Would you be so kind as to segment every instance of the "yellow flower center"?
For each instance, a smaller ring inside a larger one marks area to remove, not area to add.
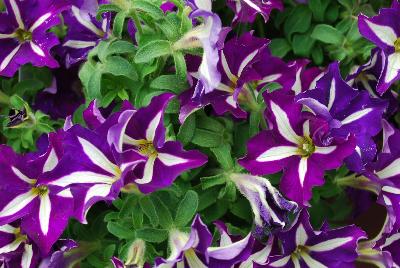
[[[304,157],[308,157],[315,152],[315,146],[311,138],[307,136],[304,136],[303,139],[298,148],[300,154]]]
[[[21,43],[32,40],[32,33],[23,29],[19,28],[20,29],[17,29],[15,33],[16,35],[16,37],[19,41]]]
[[[395,52],[400,52],[400,38],[397,38],[395,42],[394,41]]]
[[[303,253],[308,253],[308,249],[307,247],[302,245],[298,245],[295,251],[291,254],[293,258],[294,257],[299,259],[300,258],[301,258],[302,253],[305,254]]]
[[[48,191],[49,191],[47,186],[43,185],[42,185],[40,186],[39,186],[32,188],[32,191],[38,196],[42,196],[48,193]]]
[[[154,147],[153,143],[151,141],[147,141],[137,146],[138,148],[139,153],[146,156],[156,156],[157,154],[157,152],[155,148]]]

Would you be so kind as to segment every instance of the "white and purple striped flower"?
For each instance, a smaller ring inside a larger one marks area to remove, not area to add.
[[[254,175],[260,175],[271,174],[283,170],[283,174],[280,186],[281,191],[290,199],[296,202],[300,205],[308,205],[308,201],[311,197],[311,190],[313,186],[319,185],[323,184],[324,171],[336,168],[340,166],[344,158],[353,153],[355,145],[355,141],[353,136],[348,136],[342,139],[331,139],[328,144],[320,138],[326,135],[328,128],[326,122],[301,111],[302,106],[294,102],[293,96],[280,93],[281,92],[275,92],[268,94],[264,94],[267,107],[267,117],[271,130],[264,130],[248,141],[248,154],[238,162]]]
[[[47,66],[51,68],[55,68],[59,66],[57,61],[52,57],[50,52],[51,48],[60,43],[55,34],[46,32],[48,29],[60,23],[59,13],[68,7],[68,1],[60,0],[4,0],[7,12],[0,14],[0,45],[1,49],[0,56],[0,75],[11,77],[18,69],[22,65],[29,63],[39,67]]]
[[[266,0],[268,1],[262,0],[227,0],[227,5],[235,12],[235,16],[233,20],[234,23],[239,22],[254,22],[257,14],[261,14],[265,21],[266,22],[269,18],[270,13],[274,9],[283,10],[283,4],[281,0]]]
[[[166,141],[165,136],[165,128],[163,122],[164,112],[173,95],[166,93],[152,98],[151,103],[146,107],[137,110],[126,110],[119,115],[118,123],[111,128],[108,134],[108,141],[120,152],[126,152],[133,150],[137,152],[145,159],[143,163],[139,163],[133,172],[136,179],[130,181],[137,185],[142,192],[148,193],[160,188],[170,186],[177,176],[189,169],[198,167],[207,162],[207,157],[201,153],[195,150],[187,151],[183,150],[182,145],[176,141]]]

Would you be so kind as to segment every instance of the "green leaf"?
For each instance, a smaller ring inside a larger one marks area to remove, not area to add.
[[[111,43],[107,50],[107,56],[115,54],[136,53],[136,47],[130,42],[122,40],[118,40],[116,41]]]
[[[316,21],[323,21],[325,12],[330,2],[329,0],[309,0],[308,5],[311,10]]]
[[[168,208],[157,196],[152,196],[151,199],[153,202],[156,208],[156,212],[159,220],[159,223],[163,228],[168,229],[172,226],[173,222],[172,216],[169,209]]]
[[[174,52],[173,55],[175,66],[175,68],[177,76],[183,79],[186,79],[187,73],[187,69],[186,62],[184,56],[184,54],[178,51],[179,52]]]
[[[133,8],[144,13],[149,16],[156,20],[159,20],[163,18],[164,16],[164,14],[162,10],[157,5],[152,3],[148,1],[139,0],[135,0],[134,2],[133,0]]]
[[[215,155],[216,159],[220,164],[223,169],[228,170],[232,169],[234,164],[234,162],[232,158],[231,150],[231,146],[225,143],[217,147],[211,148],[210,149],[213,153]]]
[[[309,56],[312,51],[315,41],[314,39],[310,38],[310,32],[303,34],[298,34],[294,35],[292,44],[293,46],[293,50],[295,54],[304,57],[309,57]]]
[[[145,241],[153,243],[160,243],[164,241],[168,238],[168,231],[164,230],[157,229],[153,228],[146,228],[148,227],[136,230],[136,237],[139,238],[143,239]]]
[[[192,139],[194,135],[195,131],[196,122],[196,118],[195,114],[192,114],[188,116],[185,121],[180,127],[177,136],[178,140],[182,142],[184,146],[185,145],[188,144]]]
[[[101,88],[102,72],[98,70],[95,70],[92,74],[88,82],[88,84],[86,90],[86,98],[91,100],[93,99],[100,98],[101,96]]]
[[[226,175],[222,173],[218,174],[213,176],[203,177],[199,180],[201,180],[201,185],[203,190],[206,190],[212,187],[219,185],[225,184],[227,179]]]
[[[227,201],[234,202],[236,199],[236,194],[237,192],[235,184],[231,181],[227,181],[224,188],[223,187],[219,193],[218,198],[219,199],[225,198]]]
[[[302,33],[306,32],[309,28],[311,23],[312,13],[310,9],[305,5],[297,5],[292,11],[289,16],[286,20],[284,26],[284,31],[286,36],[290,39],[291,39],[291,35],[294,33]]]
[[[107,224],[107,228],[109,232],[120,239],[131,239],[135,237],[135,233],[133,229],[128,228],[121,224],[116,222],[108,222]]]
[[[189,190],[179,204],[176,213],[175,221],[174,221],[176,226],[180,227],[184,227],[185,226],[191,221],[197,210],[199,201],[197,193],[191,190]]]
[[[320,41],[324,43],[340,45],[343,42],[344,38],[343,34],[332,26],[325,24],[320,24],[316,26],[315,27],[311,35],[312,38]]]
[[[109,73],[115,76],[124,76],[128,78],[133,80],[137,80],[138,76],[135,69],[131,63],[125,59],[119,56],[108,56],[106,62],[102,65],[102,69],[104,73]]]
[[[271,49],[271,53],[275,56],[283,58],[291,49],[291,47],[289,43],[286,39],[282,38],[275,38],[277,39],[273,39],[270,44],[269,47]]]
[[[323,55],[323,51],[320,45],[316,45],[312,51],[311,55],[313,60],[315,64],[319,65],[323,63],[324,56]]]
[[[203,129],[199,129],[197,128],[193,137],[192,142],[193,143],[202,147],[210,148],[219,146],[223,141],[223,137],[219,134],[212,131],[207,130]]]
[[[189,86],[186,79],[181,78],[176,75],[161,75],[156,78],[150,83],[150,87],[157,89],[168,90],[173,92],[177,94],[181,93],[181,92],[189,87]]]
[[[127,13],[124,11],[118,12],[114,19],[113,26],[113,35],[117,37],[117,38],[121,38],[124,27],[125,20],[127,16]]]
[[[143,196],[139,201],[140,206],[145,214],[149,220],[152,226],[156,227],[159,223],[159,219],[157,215],[156,208],[152,201],[148,196]]]
[[[105,5],[100,5],[97,11],[96,19],[100,21],[102,18],[101,14],[108,12],[116,12],[116,13],[121,11],[121,10],[117,5],[111,4],[103,4]]]
[[[135,62],[138,63],[145,63],[162,56],[169,55],[172,53],[171,43],[169,41],[163,40],[156,40],[148,43],[142,47],[140,47],[135,56]]]

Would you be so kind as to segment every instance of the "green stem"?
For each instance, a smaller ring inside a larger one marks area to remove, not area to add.
[[[371,191],[377,195],[379,194],[381,188],[379,184],[363,176],[356,176],[356,174],[351,174],[351,175],[344,177],[335,179],[336,184],[340,186],[345,186],[354,188],[359,189]]]

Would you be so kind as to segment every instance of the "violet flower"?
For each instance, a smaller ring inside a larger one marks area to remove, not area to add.
[[[349,266],[353,264],[357,257],[357,244],[360,239],[365,238],[365,233],[360,229],[353,225],[335,229],[330,229],[325,226],[320,230],[314,230],[310,224],[308,211],[303,210],[299,217],[290,230],[278,234],[277,237],[280,241],[282,246],[282,254],[277,256],[270,256],[268,263],[264,267],[334,267]]]
[[[51,48],[60,43],[55,34],[46,32],[48,29],[60,23],[59,13],[68,7],[68,1],[64,0],[28,0],[24,1],[18,0],[5,0],[4,3],[8,12],[1,13],[0,16],[1,25],[0,30],[1,49],[0,58],[0,75],[12,77],[19,67],[27,63],[31,63],[35,66],[41,67],[46,66],[51,68],[55,68],[59,66],[57,61],[52,57],[50,52]]]
[[[37,157],[34,154],[23,156],[16,155],[9,147],[3,146],[0,148],[1,152],[0,163],[0,179],[5,180],[0,188],[1,195],[0,204],[0,224],[5,224],[21,218],[21,227],[24,231],[38,246],[43,254],[47,253],[55,241],[59,238],[68,222],[68,218],[73,214],[73,199],[70,190],[65,187],[54,186],[51,183],[54,178],[48,177],[48,174],[56,168],[62,155],[61,141],[59,135],[52,132],[49,136],[49,145],[45,153]]]
[[[329,70],[317,83],[317,88],[302,93],[297,96],[298,102],[304,105],[315,114],[328,122],[331,129],[330,135],[334,137],[346,137],[350,134],[356,135],[357,141],[356,151],[350,157],[346,159],[346,163],[349,168],[354,171],[361,172],[364,168],[366,164],[374,159],[376,152],[376,145],[372,138],[381,131],[381,119],[387,105],[386,101],[370,97],[367,91],[358,91],[352,88],[341,78],[338,62],[330,64]]]
[[[175,178],[183,172],[189,169],[198,167],[207,162],[207,157],[196,150],[184,151],[181,144],[177,141],[165,141],[165,128],[163,122],[164,112],[173,95],[166,93],[158,96],[153,97],[149,105],[136,111],[134,110],[127,110],[121,113],[118,119],[118,123],[111,128],[108,134],[108,139],[109,143],[114,145],[119,152],[126,152],[132,150],[137,151],[145,160],[134,169],[134,174],[136,178],[131,182],[137,185],[142,192],[147,193],[171,185]]]
[[[377,91],[380,95],[387,91],[390,86],[399,79],[400,73],[400,25],[396,23],[396,19],[400,14],[400,7],[394,4],[392,8],[383,8],[379,10],[379,14],[370,18],[362,14],[358,18],[359,30],[362,35],[369,40],[377,45],[384,53],[384,60],[383,69],[378,81],[377,87]]]
[[[327,134],[328,130],[327,123],[309,115],[301,112],[302,106],[295,103],[292,96],[283,94],[279,92],[275,92],[268,94],[264,94],[267,107],[267,117],[270,123],[271,130],[264,130],[248,141],[248,154],[238,162],[253,174],[258,175],[272,174],[282,170],[284,170],[280,186],[281,191],[290,199],[296,202],[300,205],[308,205],[308,201],[311,197],[311,190],[313,186],[322,185],[324,181],[323,178],[325,170],[338,168],[342,163],[343,159],[353,153],[355,145],[355,141],[353,136],[332,139],[328,142],[320,139]]]
[[[71,8],[67,11],[63,12],[64,21],[68,28],[67,34],[63,41],[62,48],[62,53],[65,58],[65,64],[67,68],[74,64],[86,59],[88,52],[102,40],[107,38],[109,34],[111,15],[106,13],[102,15],[102,19],[99,22],[96,18],[96,13],[100,4],[105,4],[109,2],[108,0],[73,0]]]
[[[283,4],[281,0],[266,0],[268,1],[260,0],[228,0],[227,5],[234,11],[235,15],[233,22],[241,22],[245,23],[250,22],[254,22],[257,14],[261,14],[265,22],[267,22],[270,14],[273,9],[283,10]]]

